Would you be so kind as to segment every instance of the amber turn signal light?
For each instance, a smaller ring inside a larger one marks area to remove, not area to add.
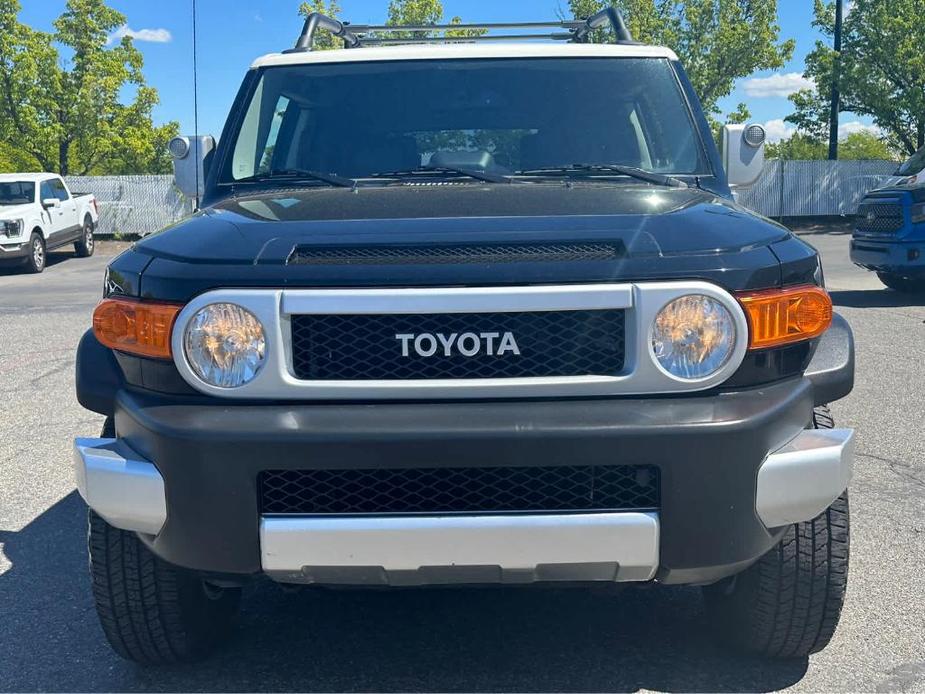
[[[737,298],[745,309],[750,329],[749,349],[764,349],[806,340],[819,336],[827,330],[832,321],[832,304],[830,296],[824,289],[814,286],[802,286],[793,288],[738,294]]]
[[[104,299],[96,308],[93,315],[93,331],[100,343],[112,349],[145,357],[167,359],[171,359],[171,336],[173,324],[182,307],[178,305],[146,302],[119,298],[117,299]]]

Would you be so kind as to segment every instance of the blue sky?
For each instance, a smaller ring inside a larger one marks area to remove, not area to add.
[[[302,26],[297,15],[299,0],[199,0],[199,40],[200,132],[218,134],[246,69],[255,57],[292,46]],[[179,120],[184,133],[193,130],[191,0],[109,0],[109,4],[122,12],[144,58],[147,82],[159,90],[161,101],[155,112],[156,121]],[[740,102],[747,103],[756,122],[766,123],[772,140],[789,134],[782,120],[791,110],[785,92],[802,84],[803,59],[818,37],[811,25],[812,11],[810,0],[779,0],[782,37],[796,39],[797,48],[792,62],[777,72],[764,71],[738,81],[735,91],[720,103],[725,110],[731,110]],[[446,16],[460,15],[464,20],[493,21],[537,20],[556,17],[562,0],[443,0]],[[53,20],[62,12],[66,0],[25,0],[21,20],[41,30],[50,30]],[[356,23],[383,23],[388,0],[342,0],[343,16]],[[856,118],[842,114],[842,129],[849,131],[864,127]]]

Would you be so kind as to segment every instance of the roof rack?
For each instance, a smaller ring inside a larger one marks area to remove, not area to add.
[[[614,8],[609,7],[584,20],[561,20],[542,22],[412,25],[355,25],[337,20],[317,12],[310,13],[307,17],[300,36],[293,49],[288,49],[286,53],[312,51],[316,32],[323,30],[343,40],[345,48],[395,44],[436,43],[538,39],[557,40],[580,43],[589,43],[594,30],[609,27],[613,30],[617,43],[635,43],[620,12]],[[494,30],[534,30],[539,33],[506,34],[502,35],[485,33],[468,36],[447,36],[445,32],[474,31],[489,31]],[[411,37],[395,35],[401,32],[418,32],[428,35]]]

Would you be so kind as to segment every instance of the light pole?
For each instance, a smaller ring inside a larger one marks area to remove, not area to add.
[[[829,160],[838,160],[838,141],[840,98],[839,84],[842,41],[843,7],[843,0],[836,0],[836,10],[834,33],[834,49],[836,53],[833,66],[830,113],[829,136],[829,149],[828,156]]]

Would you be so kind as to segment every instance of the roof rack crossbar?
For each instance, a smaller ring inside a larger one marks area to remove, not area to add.
[[[381,33],[390,33],[412,31],[441,31],[464,30],[497,29],[522,29],[563,28],[576,29],[585,25],[585,21],[562,21],[537,22],[478,23],[427,24],[423,25],[364,25],[348,24],[350,31],[356,34]]]
[[[417,44],[439,44],[459,42],[482,41],[508,41],[513,39],[520,40],[543,40],[574,41],[574,33],[559,33],[557,34],[528,34],[506,35],[489,35],[478,37],[468,37],[464,36],[456,37],[434,36],[411,39],[401,38],[362,38],[362,46]]]
[[[354,48],[366,45],[406,44],[411,43],[450,43],[460,41],[491,41],[517,39],[539,39],[573,41],[583,43],[589,42],[592,31],[610,26],[618,43],[632,43],[633,39],[619,11],[612,7],[608,7],[585,20],[561,20],[541,22],[473,23],[421,25],[354,25],[334,19],[317,12],[310,13],[306,18],[301,34],[293,49],[285,52],[312,51],[315,35],[321,29],[343,40],[345,48]],[[527,30],[544,29],[564,29],[567,33],[535,33],[512,35],[482,34],[467,36],[445,35],[449,32],[504,30],[513,29]],[[412,37],[388,36],[399,32],[444,32],[439,36],[416,36]]]

